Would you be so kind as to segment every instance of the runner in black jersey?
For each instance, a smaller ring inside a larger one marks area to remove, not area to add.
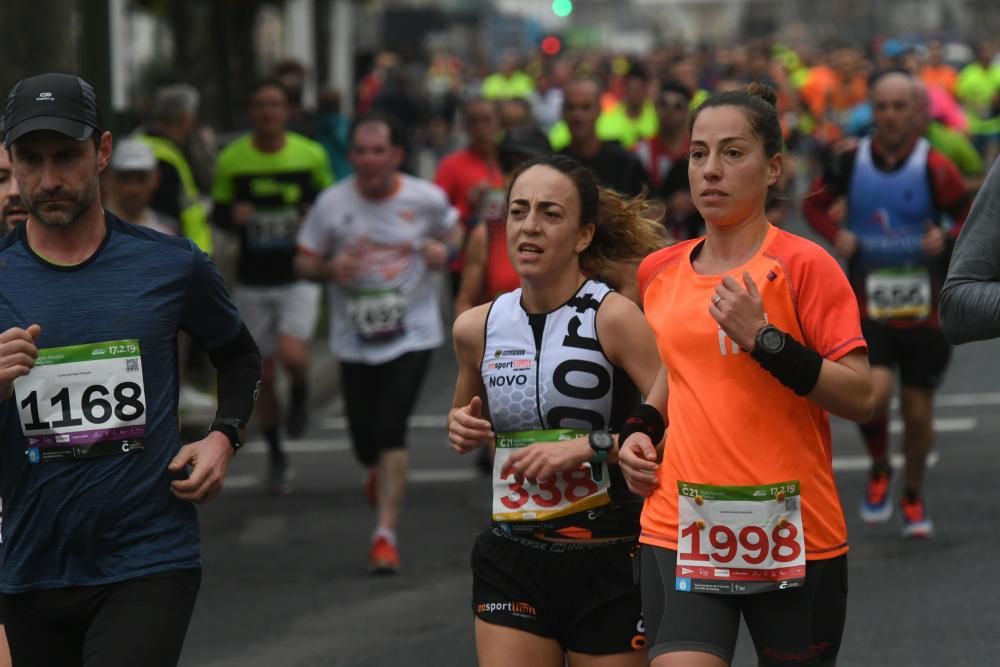
[[[480,665],[562,665],[568,656],[572,664],[624,665],[647,664],[638,590],[633,581],[631,557],[638,532],[639,498],[630,493],[618,469],[614,435],[639,402],[637,386],[646,391],[660,368],[655,343],[638,307],[600,280],[622,280],[613,264],[641,257],[662,245],[661,228],[646,215],[645,201],[631,201],[598,186],[592,173],[570,156],[549,155],[531,160],[515,175],[508,193],[507,246],[522,287],[460,315],[453,330],[460,369],[448,428],[453,449],[462,454],[494,441],[493,528],[480,535],[473,550],[473,608]]]
[[[280,403],[274,391],[278,363],[290,376],[291,391],[287,407],[287,431],[291,437],[300,437],[306,429],[309,344],[318,316],[320,286],[296,279],[292,266],[296,251],[295,237],[306,210],[323,188],[331,184],[332,177],[325,151],[319,144],[287,130],[289,107],[287,91],[275,80],[260,81],[251,92],[249,114],[253,130],[229,144],[219,155],[213,189],[215,222],[221,227],[238,231],[240,244],[236,298],[241,312],[265,359],[257,416],[269,446],[269,493],[287,492],[290,475],[286,456],[281,447],[279,431]]]

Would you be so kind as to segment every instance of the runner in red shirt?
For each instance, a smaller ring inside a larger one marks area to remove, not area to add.
[[[472,307],[488,302],[500,294],[516,289],[520,284],[520,279],[508,255],[506,239],[506,223],[507,213],[506,190],[511,175],[520,164],[529,159],[551,152],[551,147],[544,133],[536,128],[514,128],[507,131],[498,148],[498,161],[504,177],[503,187],[486,190],[480,198],[475,217],[475,224],[467,240],[458,294],[455,301],[455,311],[456,317]]]
[[[458,209],[466,232],[470,229],[472,220],[478,201],[487,189],[502,187],[503,179],[497,160],[496,149],[499,130],[497,110],[493,102],[482,98],[475,98],[465,103],[462,111],[468,138],[468,146],[445,157],[438,166],[434,182],[445,191],[452,205]],[[452,292],[457,295],[461,276],[462,260],[460,255],[451,262]]]

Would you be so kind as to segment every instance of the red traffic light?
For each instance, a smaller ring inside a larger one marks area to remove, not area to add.
[[[556,55],[561,51],[562,45],[561,40],[555,36],[551,35],[544,38],[541,43],[541,50],[545,55],[552,56]]]

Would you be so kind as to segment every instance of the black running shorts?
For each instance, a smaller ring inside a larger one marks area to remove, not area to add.
[[[805,585],[801,587],[746,595],[723,595],[675,591],[676,551],[644,545],[639,549],[641,565],[640,581],[650,660],[661,654],[680,651],[697,651],[712,654],[732,663],[741,615],[746,623],[757,651],[760,667],[825,667],[835,664],[843,633],[847,600],[847,555],[827,560],[807,561]]]
[[[341,361],[341,376],[347,421],[355,455],[364,466],[372,466],[378,462],[381,451],[406,448],[407,422],[418,398],[419,391],[427,372],[432,353],[430,349],[409,352],[382,364],[369,364]]]
[[[555,640],[566,650],[589,655],[611,655],[643,649],[645,645],[639,590],[635,583],[633,559],[636,543],[633,537],[603,544],[573,544],[555,543],[505,535],[499,528],[478,536],[472,553],[473,589],[473,612],[484,622],[513,628]]]
[[[940,328],[935,327],[917,328],[905,328],[891,327],[877,321],[865,318],[862,321],[862,331],[868,345],[870,365],[891,368],[899,367],[901,384],[904,386],[932,390],[936,389],[942,381],[952,355],[952,348],[945,338]]]

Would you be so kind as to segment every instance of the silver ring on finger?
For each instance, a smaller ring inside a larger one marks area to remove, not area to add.
[[[723,296],[717,294],[713,296],[712,300],[712,304],[716,306],[723,300]]]

